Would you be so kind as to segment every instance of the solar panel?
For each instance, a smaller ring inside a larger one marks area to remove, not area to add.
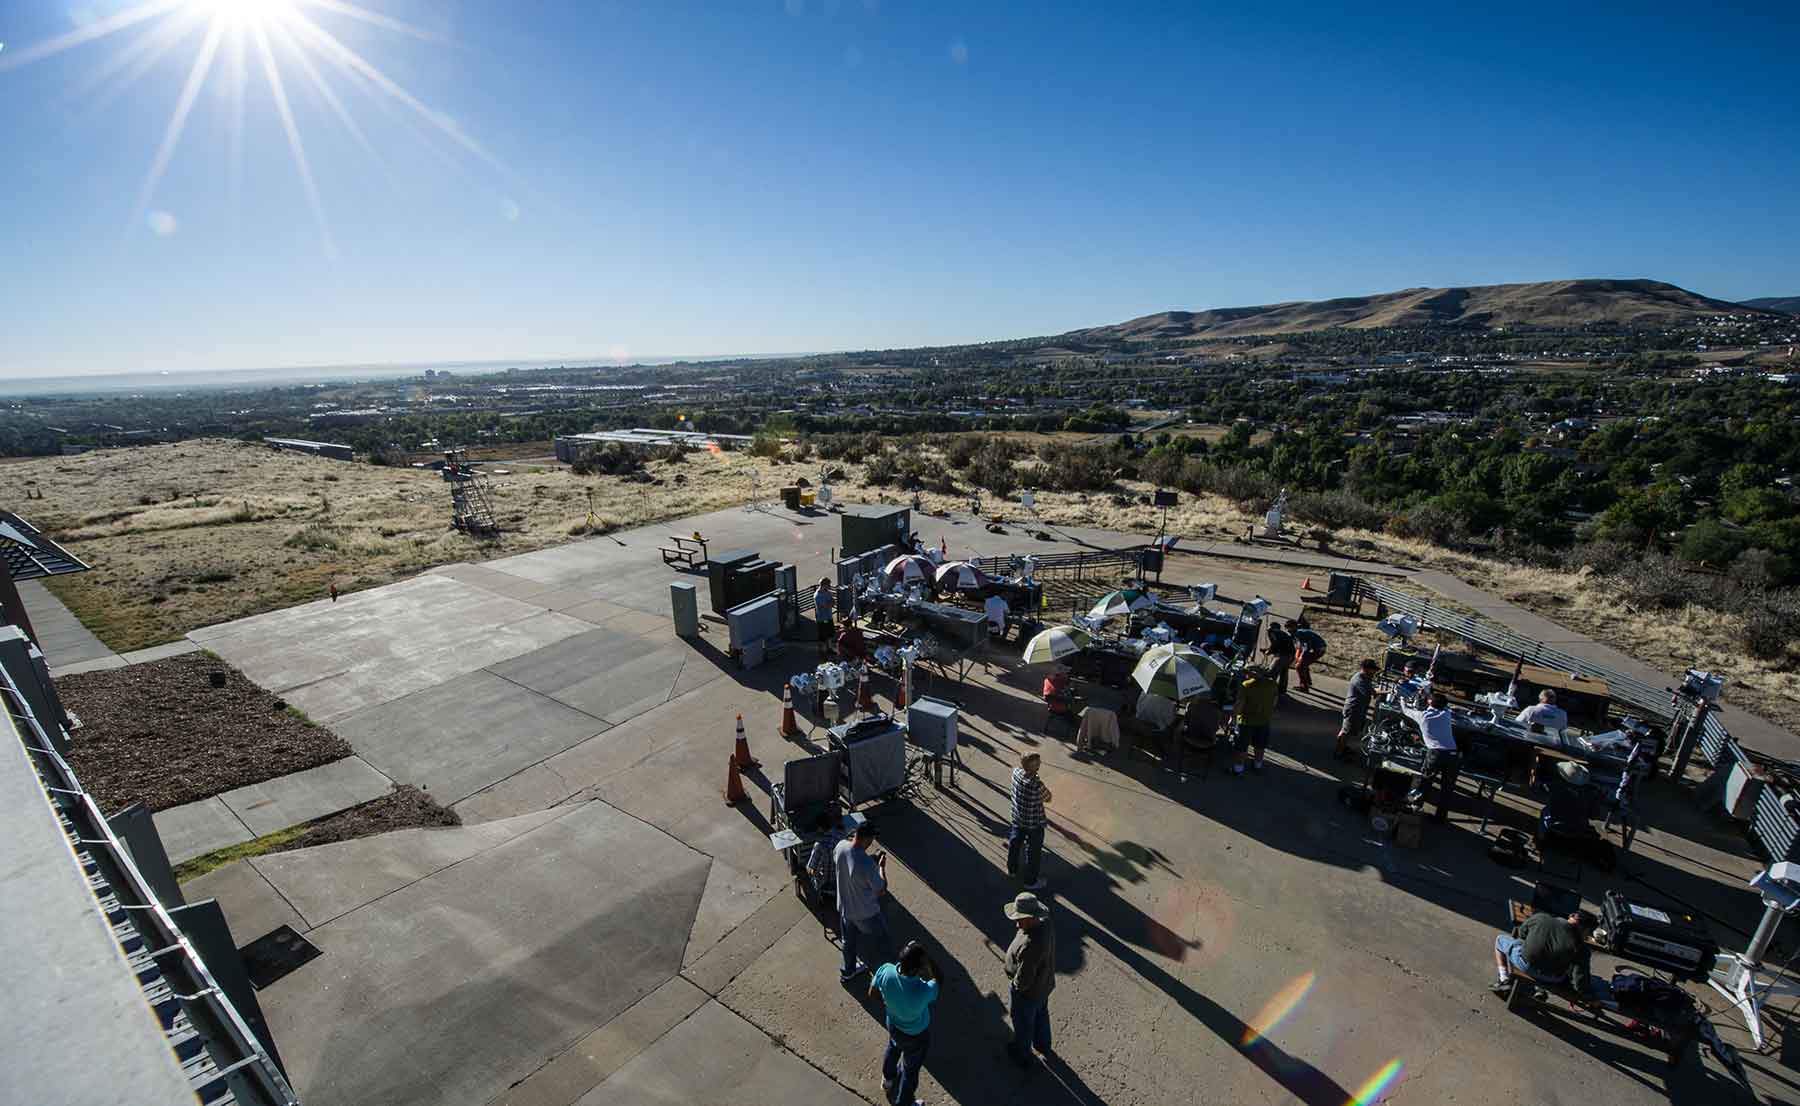
[[[26,520],[10,512],[0,510],[0,557],[4,560],[11,579],[17,581],[60,575],[87,570],[89,566],[46,537]]]

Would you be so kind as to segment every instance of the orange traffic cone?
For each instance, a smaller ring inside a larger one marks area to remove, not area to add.
[[[736,759],[733,757],[728,759],[728,775],[724,792],[724,805],[736,805],[743,802],[748,798],[742,782],[739,766]]]
[[[785,738],[797,736],[800,732],[797,724],[794,707],[792,685],[784,685],[782,701],[782,716],[779,731],[780,736]]]
[[[1307,576],[1303,581],[1301,588],[1302,592],[1309,592],[1313,590],[1310,583],[1310,576]]]
[[[738,713],[736,720],[735,747],[733,757],[734,765],[739,768],[745,770],[761,768],[760,762],[751,755],[744,726],[742,714]]]

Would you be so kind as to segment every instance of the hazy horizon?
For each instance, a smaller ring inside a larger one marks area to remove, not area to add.
[[[1800,12],[1719,7],[1702,22],[1671,25],[1654,11],[1515,7],[1470,31],[1429,6],[1390,5],[1379,19],[1324,3],[1300,12],[1222,5],[904,4],[857,0],[496,6],[468,0],[362,0],[363,16],[307,0],[261,0],[255,6],[94,0],[78,5],[13,5],[0,16],[0,128],[12,157],[0,191],[13,233],[0,258],[0,379],[558,359],[574,348],[610,362],[644,360],[640,350],[732,349],[728,356],[958,344],[1053,334],[1151,313],[1607,274],[1660,280],[1729,302],[1800,291],[1800,236],[1786,182],[1800,177],[1800,127],[1783,58]]]

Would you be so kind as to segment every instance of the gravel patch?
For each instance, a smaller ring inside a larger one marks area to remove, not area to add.
[[[347,741],[307,720],[224,662],[204,651],[122,668],[65,676],[54,681],[65,706],[83,721],[71,743],[69,760],[85,787],[111,813],[140,800],[155,812],[340,759],[353,752]],[[214,673],[223,674],[223,687],[212,686]]]
[[[461,826],[460,817],[454,812],[439,805],[426,794],[412,785],[399,784],[387,795],[325,817],[309,824],[296,836],[283,842],[272,851],[284,851],[315,846],[408,828]]]

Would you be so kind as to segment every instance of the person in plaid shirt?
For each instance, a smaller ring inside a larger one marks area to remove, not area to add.
[[[1046,823],[1045,806],[1053,797],[1038,774],[1041,759],[1038,753],[1027,753],[1011,774],[1011,827],[1008,850],[1008,871],[1010,875],[1023,876],[1028,889],[1037,890],[1044,886],[1040,871]]]

